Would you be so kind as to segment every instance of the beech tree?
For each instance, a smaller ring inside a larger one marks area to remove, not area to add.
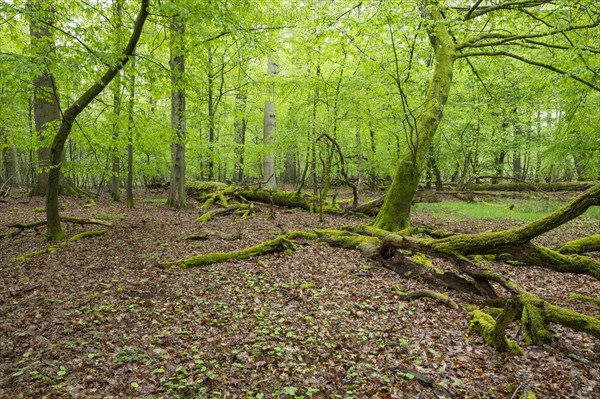
[[[423,1],[419,6],[430,41],[434,57],[434,70],[429,85],[426,97],[417,116],[411,111],[407,117],[410,128],[405,149],[399,160],[398,169],[383,205],[373,223],[375,227],[390,230],[404,229],[410,225],[410,213],[411,203],[418,186],[427,151],[443,116],[443,110],[449,95],[456,60],[478,57],[506,57],[569,77],[595,90],[600,88],[591,81],[575,73],[529,57],[528,54],[519,54],[506,50],[522,42],[529,44],[525,48],[556,50],[580,50],[586,47],[573,41],[569,34],[582,30],[596,28],[600,23],[600,14],[591,3],[584,7],[579,4],[567,4],[561,5],[571,12],[569,20],[554,19],[551,15],[544,13],[546,9],[557,7],[549,1],[499,3],[491,6],[484,6],[482,1],[477,1],[473,6],[466,8],[459,7],[453,10],[463,22],[458,26],[471,26],[476,23],[470,21],[481,19],[482,33],[465,39],[463,43],[455,43],[448,26],[449,22],[444,16],[439,1]],[[492,24],[488,29],[488,23],[493,20],[495,14],[526,16],[524,21],[531,29],[526,33],[497,31]],[[559,37],[566,37],[565,44],[544,41],[544,39],[555,40]]]
[[[171,155],[171,174],[169,196],[167,203],[168,206],[176,209],[184,207],[186,203],[185,178],[186,165],[185,154],[186,139],[185,135],[186,129],[185,115],[186,109],[186,98],[183,84],[181,82],[184,76],[185,70],[185,46],[184,44],[186,23],[184,19],[178,11],[172,16],[170,30],[171,39],[170,44],[170,60],[172,87],[171,90],[171,128],[172,132]]]
[[[64,235],[61,227],[60,220],[58,199],[60,184],[60,179],[61,161],[65,143],[71,131],[76,118],[90,103],[111,81],[126,64],[134,53],[135,48],[141,34],[144,23],[148,15],[149,0],[141,0],[141,7],[128,43],[122,54],[114,65],[110,66],[97,82],[90,87],[68,108],[63,113],[58,131],[54,138],[51,149],[51,162],[46,199],[47,231],[47,238],[51,240],[61,239]]]
[[[58,97],[58,90],[54,82],[54,78],[48,66],[48,54],[53,52],[54,40],[50,27],[53,23],[54,13],[51,2],[44,0],[32,0],[27,4],[31,11],[30,26],[31,42],[40,61],[40,70],[34,80],[34,90],[33,111],[36,130],[40,143],[37,153],[38,165],[37,183],[32,191],[33,195],[43,196],[47,194],[48,186],[49,170],[51,163],[51,155],[50,146],[46,143],[53,134],[61,118]]]

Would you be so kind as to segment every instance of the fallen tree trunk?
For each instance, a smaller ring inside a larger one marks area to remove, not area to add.
[[[595,251],[600,253],[600,234],[596,234],[587,237],[571,241],[566,243],[557,250],[562,254],[581,254]]]
[[[190,257],[190,258],[163,263],[158,265],[161,268],[173,268],[184,269],[192,267],[205,266],[217,263],[221,263],[231,260],[242,260],[257,256],[275,252],[295,251],[296,247],[292,240],[296,238],[304,238],[313,239],[317,237],[314,233],[298,232],[293,232],[281,235],[276,238],[242,250],[231,252],[218,252]]]
[[[597,182],[562,182],[546,183],[510,182],[505,183],[491,184],[468,184],[467,189],[475,191],[542,191],[546,192],[569,191],[584,191],[589,189],[598,184]]]
[[[476,254],[496,254],[510,251],[516,246],[528,243],[532,239],[557,227],[581,215],[591,206],[600,205],[600,183],[578,196],[566,205],[544,217],[520,227],[496,232],[487,232],[475,234],[461,234],[435,240],[424,240],[423,244],[435,249],[440,252],[451,254],[459,254],[464,256]]]

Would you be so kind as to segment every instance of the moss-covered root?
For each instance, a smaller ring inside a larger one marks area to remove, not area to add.
[[[401,299],[408,300],[413,300],[421,298],[430,298],[450,308],[454,309],[458,309],[459,307],[456,302],[452,299],[446,294],[444,294],[429,290],[418,290],[409,292],[405,292],[400,289],[397,285],[391,285],[390,290],[398,295]]]
[[[597,234],[586,237],[568,242],[558,249],[558,252],[565,254],[581,254],[596,251],[600,251],[600,234]]]
[[[315,233],[297,232],[293,232],[278,236],[272,240],[266,241],[262,243],[239,251],[229,252],[218,252],[194,256],[186,259],[163,263],[157,266],[161,268],[179,268],[183,269],[193,267],[203,266],[225,262],[231,260],[242,260],[257,256],[275,252],[288,252],[292,253],[296,250],[296,246],[291,240],[299,238],[316,239]]]
[[[519,355],[523,354],[522,350],[515,341],[509,339],[502,333],[502,343],[498,343],[498,330],[496,330],[496,322],[492,316],[480,310],[475,310],[470,313],[470,318],[469,329],[478,333],[484,339],[485,343],[497,349],[502,348],[507,352]]]
[[[75,235],[67,240],[56,244],[38,251],[30,252],[13,259],[15,261],[23,261],[30,258],[47,253],[53,252],[58,250],[66,246],[70,242],[78,240],[82,238],[101,235],[106,233],[108,230],[98,230],[96,231],[88,231]]]

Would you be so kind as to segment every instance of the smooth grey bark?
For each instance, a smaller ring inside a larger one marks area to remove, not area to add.
[[[120,128],[119,123],[121,108],[121,80],[120,73],[118,73],[113,82],[113,119],[114,117],[113,126],[112,160],[111,181],[111,196],[112,200],[117,202],[121,200],[120,189],[120,169],[119,146],[118,144],[119,140]],[[120,40],[122,25],[123,0],[113,0],[114,13],[117,29],[115,42],[118,44]]]
[[[274,141],[273,136],[275,133],[275,115],[276,111],[274,102],[272,101],[274,96],[274,84],[273,82],[278,70],[278,66],[270,58],[268,61],[268,70],[269,80],[273,80],[268,84],[268,98],[265,102],[264,111],[264,125],[263,136],[264,144],[267,148],[267,150],[263,156],[263,182],[267,188],[273,189],[277,187],[276,171],[275,164],[275,156],[272,147]]]
[[[236,145],[235,150],[234,177],[233,178],[234,182],[240,184],[244,182],[244,148],[246,137],[247,119],[245,115],[247,96],[245,89],[238,88],[236,92],[236,103],[235,110],[234,129],[235,133],[234,140]]]
[[[54,138],[51,149],[51,165],[48,178],[48,187],[46,199],[47,229],[47,240],[55,240],[65,236],[61,228],[58,201],[60,182],[61,163],[63,156],[64,145],[71,131],[76,118],[104,89],[127,63],[134,52],[142,31],[143,26],[148,15],[149,0],[141,0],[141,7],[128,43],[123,52],[115,64],[109,67],[107,71],[76,100],[63,114],[58,132]]]
[[[185,174],[186,165],[185,156],[185,146],[186,124],[185,118],[186,104],[185,92],[182,83],[182,79],[185,72],[185,58],[184,54],[185,50],[184,41],[186,24],[181,15],[177,14],[172,17],[171,24],[171,53],[170,60],[172,87],[171,92],[171,129],[172,133],[171,154],[171,172],[169,196],[166,204],[171,208],[177,209],[182,208],[186,205]]]
[[[44,143],[48,137],[52,137],[61,118],[58,99],[53,76],[45,64],[41,73],[34,78],[34,94],[33,111],[36,131],[40,143]],[[35,50],[36,55],[42,60],[54,49],[54,38],[48,27],[54,22],[54,11],[47,0],[29,0],[28,5],[32,12],[32,16],[30,20],[30,29],[31,43]],[[49,169],[51,164],[51,148],[46,144],[41,144],[37,151],[38,162],[37,175],[37,180],[30,194],[38,196],[46,195],[48,188]]]

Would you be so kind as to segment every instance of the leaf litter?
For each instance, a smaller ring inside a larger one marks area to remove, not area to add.
[[[158,203],[139,202],[133,211],[103,198],[95,207],[86,207],[85,199],[63,198],[65,216],[120,215],[106,234],[70,243],[63,249],[19,262],[11,260],[24,253],[44,248],[43,231],[29,230],[0,242],[0,398],[494,398],[516,398],[528,388],[542,398],[600,398],[600,346],[594,338],[553,325],[558,338],[551,347],[526,347],[524,357],[497,354],[468,329],[467,311],[448,309],[427,299],[410,302],[399,300],[390,288],[393,283],[407,291],[429,287],[376,266],[356,251],[300,242],[295,254],[278,253],[187,270],[160,270],[157,263],[218,251],[231,251],[254,245],[284,232],[336,227],[365,221],[353,217],[328,215],[322,224],[315,215],[303,211],[277,208],[275,219],[270,219],[268,207],[260,206],[255,218],[243,220],[233,214],[200,224],[194,221],[201,213],[193,199],[186,209],[175,212]],[[538,268],[493,264],[488,267],[502,272],[537,296],[589,314],[600,313],[592,305],[568,301],[570,294],[593,295],[600,292],[600,283],[586,276],[565,275]],[[18,198],[0,204],[1,227],[10,222],[29,222],[42,219],[43,198]],[[546,246],[585,235],[593,226],[577,221],[539,238]],[[510,227],[516,222],[487,220],[453,222],[452,228],[466,232]],[[180,239],[201,229],[243,234],[243,240],[231,241],[213,238],[198,242]],[[447,226],[447,222],[416,212],[415,223],[431,226]],[[72,224],[66,225],[69,236],[84,231],[84,227]],[[522,342],[518,329],[510,333]]]

